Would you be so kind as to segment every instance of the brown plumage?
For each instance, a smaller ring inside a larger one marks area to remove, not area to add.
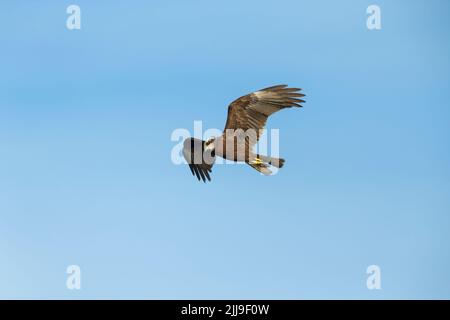
[[[197,177],[200,182],[200,178],[206,183],[206,179],[211,180],[210,176],[211,170],[215,160],[215,153],[213,149],[208,153],[205,152],[205,142],[199,139],[193,138],[189,138],[184,140],[183,155],[186,160],[193,175]]]
[[[306,95],[298,92],[302,89],[294,88],[290,88],[286,85],[278,85],[262,89],[241,97],[231,103],[228,108],[228,116],[222,136],[206,141],[195,139],[200,146],[196,151],[192,148],[193,138],[186,139],[183,151],[185,158],[190,166],[192,173],[204,181],[210,180],[210,173],[214,161],[205,162],[204,160],[194,163],[193,158],[193,154],[202,155],[207,151],[214,151],[214,158],[218,156],[235,161],[244,161],[252,167],[267,176],[272,172],[268,169],[270,165],[280,168],[284,165],[284,159],[274,158],[253,153],[252,149],[259,139],[262,134],[268,118],[272,114],[285,108],[296,107],[301,107],[305,101],[300,99]]]
[[[253,129],[260,133],[264,128],[268,117],[272,114],[282,109],[296,106],[297,107],[302,107],[301,103],[306,102],[299,98],[304,97],[304,94],[298,93],[301,89],[287,87],[287,85],[278,85],[263,89],[241,97],[230,104],[228,108],[228,115],[224,131],[227,129],[241,129],[245,131],[249,129]]]

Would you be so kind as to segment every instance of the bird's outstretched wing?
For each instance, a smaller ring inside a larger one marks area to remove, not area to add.
[[[306,102],[300,98],[306,96],[298,92],[302,89],[294,88],[290,88],[286,85],[278,85],[263,89],[241,97],[236,100],[229,105],[227,121],[225,126],[224,133],[228,129],[236,130],[241,129],[245,131],[252,129],[256,131],[258,140],[265,126],[268,117],[272,114],[282,109],[292,107],[302,107],[301,103]]]
[[[188,164],[191,171],[198,179],[200,182],[200,178],[204,183],[206,180],[211,181],[210,173],[212,172],[212,167],[214,163],[215,159],[215,154],[214,149],[205,150],[205,141],[199,139],[193,138],[188,138],[184,140],[183,151],[183,155]]]

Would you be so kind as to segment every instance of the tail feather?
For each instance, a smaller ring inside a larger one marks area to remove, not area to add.
[[[248,162],[248,163],[250,166],[264,175],[271,175],[272,173],[272,172],[269,168],[268,169],[269,165],[262,163]]]
[[[257,158],[261,159],[264,162],[268,164],[278,168],[282,168],[285,162],[286,161],[282,158],[278,158],[267,156],[261,155],[257,155]]]
[[[271,175],[272,171],[269,169],[270,165],[275,166],[273,167],[279,168],[283,167],[285,160],[281,158],[277,158],[266,156],[260,155],[256,155],[256,157],[252,160],[248,162],[249,165],[256,170],[265,175]]]

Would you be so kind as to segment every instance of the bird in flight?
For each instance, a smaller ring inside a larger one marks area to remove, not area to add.
[[[210,174],[216,157],[221,157],[228,160],[244,162],[264,175],[268,175],[272,173],[269,168],[271,165],[280,169],[284,164],[285,160],[255,153],[252,151],[263,132],[268,117],[274,113],[285,108],[296,107],[302,107],[304,94],[300,93],[301,89],[291,88],[286,85],[278,85],[266,88],[241,97],[230,104],[228,108],[228,115],[224,130],[221,136],[211,138],[205,141],[191,137],[184,140],[182,153],[188,164],[193,175],[204,182],[211,180]]]

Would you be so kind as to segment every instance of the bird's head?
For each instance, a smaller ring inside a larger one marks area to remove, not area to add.
[[[206,140],[204,145],[205,149],[209,149],[213,148],[215,139],[216,138],[212,137]]]

